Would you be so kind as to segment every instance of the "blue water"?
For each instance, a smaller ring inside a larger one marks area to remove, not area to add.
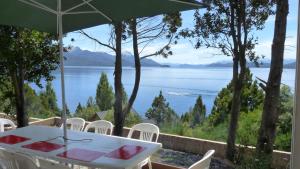
[[[150,107],[154,97],[158,95],[160,90],[162,90],[163,94],[170,105],[179,115],[189,110],[195,103],[197,96],[201,95],[205,104],[207,109],[207,113],[210,113],[214,100],[218,92],[230,82],[232,75],[232,68],[212,68],[192,69],[170,68],[142,68],[141,82],[137,98],[134,104],[134,109],[143,116],[147,110]],[[99,81],[101,72],[105,72],[108,76],[109,82],[113,87],[113,75],[114,69],[109,67],[66,67],[65,72],[66,98],[67,104],[72,113],[74,112],[79,102],[85,105],[89,96],[95,97],[96,93],[96,88]],[[133,86],[135,73],[133,68],[123,68],[123,84],[128,95],[130,95]],[[293,90],[294,86],[295,69],[285,69],[283,73],[282,83],[289,85]],[[60,72],[57,71],[52,74],[56,77],[52,83],[57,96],[59,106],[61,107],[61,93]],[[269,69],[267,68],[252,68],[253,77],[258,77],[262,79],[267,80]],[[40,89],[34,85],[32,85],[38,92]]]

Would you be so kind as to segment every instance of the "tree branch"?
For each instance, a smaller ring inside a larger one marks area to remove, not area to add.
[[[117,49],[112,46],[108,44],[106,44],[93,37],[89,35],[85,32],[83,30],[79,30],[78,33],[79,33],[94,41],[100,45],[108,48],[114,51],[117,51],[115,50]]]

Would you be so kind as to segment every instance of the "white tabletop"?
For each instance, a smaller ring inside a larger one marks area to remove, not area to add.
[[[66,142],[59,136],[63,136],[63,131],[58,128],[42,126],[30,126],[14,130],[7,131],[2,133],[0,133],[0,137],[11,135],[15,135],[29,138],[31,139],[24,142],[14,144],[10,144],[0,143],[1,147],[14,151],[25,153],[30,155],[43,157],[69,163],[91,167],[97,167],[123,169],[134,168],[137,164],[153,154],[162,147],[160,143],[154,143],[120,137],[103,135],[91,133],[81,132],[72,131],[68,130],[68,137],[71,141]],[[139,153],[131,158],[126,160],[114,158],[107,157],[104,155],[90,162],[59,157],[56,155],[72,149],[77,148],[83,149],[102,152],[107,154],[125,145],[129,145],[140,146],[145,149]],[[48,142],[59,144],[63,144],[65,147],[49,152],[43,152],[22,147],[23,145],[27,145],[35,142],[42,141],[46,141],[49,140]],[[87,140],[81,140],[83,139],[89,139]]]

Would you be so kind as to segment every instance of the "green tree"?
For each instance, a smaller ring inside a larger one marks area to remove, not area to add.
[[[244,83],[241,94],[241,106],[240,110],[243,112],[251,112],[258,108],[259,108],[263,105],[262,104],[264,97],[263,91],[259,88],[257,81],[252,79],[252,75],[249,69],[247,69],[245,75]],[[222,89],[219,93],[214,102],[213,108],[211,113],[208,118],[211,125],[215,126],[223,122],[228,116],[230,114],[232,98],[233,97],[232,90],[233,90],[232,86],[232,82],[230,82],[227,86],[227,87]]]
[[[59,107],[58,109],[56,94],[54,90],[51,82],[47,82],[46,86],[46,90],[41,92],[39,96],[42,104],[45,110],[46,109],[48,110],[51,111],[57,115],[59,115]]]
[[[267,82],[263,88],[265,92],[265,99],[263,104],[263,108],[262,119],[258,137],[257,142],[257,152],[263,154],[261,155],[266,155],[272,157],[273,150],[273,146],[275,141],[276,135],[276,126],[279,116],[279,109],[278,104],[280,100],[280,87],[283,68],[284,53],[286,36],[287,24],[289,9],[289,0],[276,0],[276,12],[274,28],[274,34],[271,53],[271,61],[270,70]],[[271,163],[272,159],[269,159],[269,167],[271,167]]]
[[[75,112],[73,116],[75,117],[79,117],[84,119],[88,121],[94,121],[96,117],[98,116],[94,114],[99,111],[99,107],[95,104],[94,105],[89,103],[88,104],[90,105],[83,106],[82,107],[80,103],[79,103]]]
[[[151,108],[148,109],[145,115],[148,119],[150,119],[155,120],[155,121],[157,125],[161,125],[165,123],[169,123],[172,122],[178,118],[177,114],[169,107],[169,104],[164,97],[162,93],[162,91],[161,90],[158,96],[154,98]]]
[[[115,78],[114,87],[115,91],[114,116],[116,124],[114,134],[121,136],[122,134],[124,122],[127,115],[131,110],[133,104],[137,95],[140,81],[141,71],[141,66],[140,59],[153,56],[160,55],[166,57],[172,54],[170,50],[170,46],[173,41],[177,36],[176,34],[177,28],[181,26],[181,22],[180,13],[175,13],[177,14],[166,15],[161,19],[153,22],[153,18],[160,18],[158,17],[154,17],[142,18],[138,19],[134,18],[129,21],[129,29],[125,30],[126,24],[120,22],[114,24],[114,30],[110,37],[114,37],[115,43],[114,45],[111,45],[111,38],[108,43],[104,43],[97,39],[92,37],[83,31],[79,32],[94,41],[100,45],[104,46],[114,51],[116,55],[115,70]],[[124,109],[122,107],[123,102],[122,94],[125,92],[122,92],[122,73],[121,44],[122,40],[126,40],[128,36],[131,36],[132,34],[135,66],[135,80],[133,89],[128,101]],[[164,45],[159,50],[154,52],[155,53],[145,55],[140,57],[140,55],[145,48],[151,44],[155,44],[154,40],[159,39],[164,36],[168,39],[168,42]],[[140,52],[138,48],[139,45],[142,46]],[[175,40],[174,44],[178,43]],[[125,31],[127,35],[126,37]]]
[[[87,107],[93,107],[97,105],[93,97],[90,96],[87,101],[86,106]]]
[[[75,114],[78,114],[82,112],[83,108],[81,104],[82,103],[78,103],[77,108],[76,106]]]
[[[113,90],[109,83],[107,76],[105,73],[101,73],[101,75],[99,83],[97,87],[96,98],[96,102],[101,112],[102,111],[103,111],[111,109],[113,107],[113,103],[114,97]]]
[[[201,95],[200,97],[199,95],[194,106],[190,111],[186,113],[181,116],[181,121],[185,123],[190,123],[188,124],[192,127],[196,127],[195,126],[203,123],[205,119],[206,115],[206,108],[204,104],[203,103]]]
[[[206,114],[206,108],[204,104],[203,103],[202,98],[203,97],[199,96],[198,97],[192,111],[192,118],[193,116],[192,126],[195,126],[199,124],[204,122]]]
[[[8,80],[0,79],[0,84],[1,82],[0,89],[0,100],[1,102],[0,106],[0,110],[8,115],[15,115],[16,113],[15,102],[14,104],[15,99],[13,99],[14,94],[13,92],[13,88]]]
[[[45,118],[45,115],[41,113],[45,113],[46,115],[44,107],[42,103],[42,101],[37,94],[28,84],[24,84],[24,91],[25,99],[24,97],[25,102],[24,106],[26,111],[30,117],[41,117]]]
[[[51,75],[51,71],[56,70],[59,62],[58,51],[57,45],[54,42],[54,36],[50,36],[49,34],[39,32],[27,29],[19,28],[8,26],[0,26],[0,79],[7,79],[13,87],[13,96],[15,103],[17,118],[18,127],[23,127],[28,125],[28,115],[25,109],[25,102],[24,81],[33,82],[40,86],[40,80],[43,78],[48,81],[53,79],[53,76]]]
[[[140,115],[133,111],[130,111],[128,115],[127,115],[125,119],[125,124],[123,124],[127,127],[132,127],[134,125],[142,122],[142,119]],[[113,122],[114,116],[114,114],[112,110],[109,110],[105,116],[104,119],[109,121]]]
[[[233,95],[231,104],[230,121],[227,144],[226,155],[227,159],[233,161],[235,152],[235,141],[238,124],[238,119],[240,111],[242,98],[242,91],[247,65],[247,58],[251,61],[257,61],[258,57],[255,52],[254,49],[257,42],[257,38],[253,36],[253,32],[259,30],[263,29],[265,21],[267,20],[269,15],[273,13],[272,8],[273,4],[268,0],[212,0],[211,3],[206,12],[202,13],[198,11],[194,14],[196,23],[192,36],[197,36],[196,48],[203,46],[219,49],[222,54],[228,56],[232,57],[233,61],[232,91]],[[183,32],[183,36],[189,33]]]
[[[289,87],[285,85],[283,85],[282,87],[281,85],[280,96],[280,104],[278,114],[279,112],[279,117],[277,124],[276,143],[275,145],[280,149],[287,150],[285,151],[290,151],[291,147],[291,142],[292,124],[293,110],[294,100],[294,96]]]

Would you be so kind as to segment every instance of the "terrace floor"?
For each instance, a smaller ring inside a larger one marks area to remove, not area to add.
[[[161,149],[160,151],[153,155],[151,159],[152,159],[153,162],[157,162],[162,164],[166,164],[172,166],[174,166],[182,168],[187,168],[193,164],[194,163],[200,160],[203,156],[203,155],[189,153],[171,150],[169,149]],[[228,166],[221,160],[214,158],[213,158],[211,162],[211,166],[210,169],[233,169],[232,167]]]

